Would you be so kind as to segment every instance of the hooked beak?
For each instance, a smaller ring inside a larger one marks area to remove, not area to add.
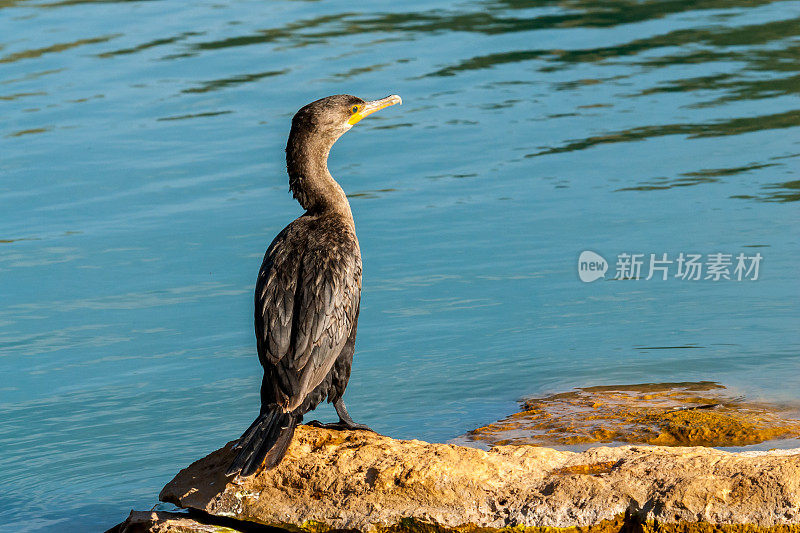
[[[391,95],[385,98],[368,102],[364,104],[362,109],[352,115],[348,120],[348,124],[353,125],[360,121],[362,119],[369,115],[386,107],[397,104],[402,104],[402,99],[397,95]]]

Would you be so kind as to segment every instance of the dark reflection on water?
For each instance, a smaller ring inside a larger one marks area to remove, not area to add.
[[[183,120],[195,118],[211,117],[221,115],[232,113],[234,111],[217,111],[215,112],[211,112],[199,113],[183,115],[167,117],[163,117],[156,119],[159,121],[166,121]]]
[[[301,20],[291,22],[280,28],[263,29],[253,34],[230,37],[223,39],[192,44],[189,48],[193,51],[177,57],[187,57],[201,51],[274,43],[281,41],[291,42],[292,46],[300,46],[325,43],[327,37],[340,37],[349,35],[349,26],[337,31],[310,31],[325,25],[353,17],[354,13],[341,13],[334,15]]]
[[[657,178],[637,186],[619,188],[618,191],[648,191],[681,187],[718,182],[723,177],[735,175],[748,172],[748,171],[777,166],[775,163],[763,164],[754,164],[734,168],[718,169],[707,169],[681,174],[685,177],[675,179],[661,178]]]
[[[755,164],[733,168],[711,169],[704,169],[699,171],[686,173],[683,175],[690,177],[707,178],[734,175],[753,170],[775,166],[777,165],[773,163],[769,163],[767,164]]]
[[[0,376],[1,524],[18,531],[105,530],[133,508],[147,509],[176,469],[241,433],[257,409],[259,376],[252,340],[252,282],[270,238],[300,212],[287,190],[283,152],[292,111],[326,94],[349,93],[371,98],[400,93],[405,103],[364,120],[337,144],[329,165],[351,198],[364,258],[364,288],[356,362],[347,397],[354,416],[388,435],[442,441],[515,412],[517,398],[604,384],[714,380],[749,398],[796,402],[800,383],[797,288],[800,125],[800,3],[793,1],[536,1],[406,2],[365,7],[345,2],[0,1]],[[594,250],[608,259],[612,278],[617,253],[762,253],[763,269],[758,282],[653,280],[581,284],[574,263],[582,250]]]
[[[685,80],[679,80],[669,85],[649,89],[643,92],[643,95],[661,92],[684,92],[702,90],[725,90],[729,94],[706,102],[694,104],[694,107],[708,107],[731,101],[742,99],[759,99],[800,93],[800,75],[782,79],[758,80],[737,80],[730,74],[721,74],[713,76],[701,77]],[[800,55],[800,48],[796,51]]]
[[[39,96],[44,95],[47,93],[39,91],[40,92],[26,92],[6,95],[0,96],[0,100],[10,101],[15,100],[26,97],[33,96]]]
[[[251,74],[233,76],[233,77],[204,82],[199,86],[183,90],[184,93],[201,93],[213,91],[228,87],[235,85],[252,82],[265,78],[284,74],[289,70],[282,70],[280,71],[270,71]]]
[[[189,31],[191,32],[184,32],[178,35],[172,37],[156,39],[133,47],[116,50],[108,52],[104,52],[97,55],[97,57],[105,58],[109,58],[120,55],[134,54],[148,49],[171,44],[185,39],[191,37],[201,35],[201,33]]]
[[[800,201],[800,179],[787,182],[762,186],[764,192],[758,196],[742,195],[735,195],[731,198],[750,199],[754,199],[767,202],[789,202]]]
[[[736,135],[770,129],[792,128],[800,125],[800,110],[793,110],[783,113],[751,117],[736,118],[708,123],[682,124],[669,124],[658,126],[645,126],[619,132],[610,132],[602,135],[571,142],[561,147],[553,148],[525,156],[532,157],[587,149],[601,144],[630,142],[655,137],[673,135],[686,135],[690,138]]]
[[[48,132],[53,128],[51,127],[43,127],[41,128],[34,128],[23,130],[16,131],[8,134],[7,137],[20,137],[26,135]]]
[[[766,193],[764,200],[771,201],[787,202],[800,200],[800,179],[766,186],[763,188],[771,192]]]
[[[398,189],[390,188],[383,189],[379,189],[368,191],[359,191],[355,192],[347,193],[347,197],[351,199],[357,198],[360,199],[374,199],[382,197],[386,193],[394,192]]]
[[[37,58],[46,54],[63,52],[72,48],[93,44],[105,42],[119,36],[117,33],[116,35],[110,35],[88,39],[80,39],[75,41],[64,43],[59,43],[48,47],[26,50],[8,55],[0,58],[0,63],[9,63],[22,60]]]

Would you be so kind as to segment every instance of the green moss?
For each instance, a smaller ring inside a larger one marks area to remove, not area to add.
[[[649,522],[642,524],[637,524],[631,529],[631,533],[800,533],[800,525],[779,525],[768,527],[762,527],[751,524],[714,524],[706,522],[690,523],[666,524]]]
[[[487,528],[469,524],[453,527],[447,527],[413,518],[403,518],[394,526],[378,528],[378,533],[800,533],[800,525],[779,525],[768,527],[762,527],[751,524],[716,524],[705,522],[690,523],[686,522],[668,524],[648,521],[643,523],[632,517],[621,514],[612,519],[604,520],[595,524],[584,526],[558,527],[528,527],[520,526],[501,528]],[[305,532],[318,533],[342,532],[322,522],[308,520],[299,526],[284,524],[273,526],[299,533]],[[228,532],[223,527],[220,532]]]
[[[323,522],[311,520],[308,520],[299,525],[287,523],[268,523],[258,522],[269,527],[282,529],[294,533],[326,533],[329,531],[335,531],[329,525]]]
[[[556,527],[527,527],[521,526],[502,528],[482,528],[471,524],[450,528],[444,527],[414,519],[403,519],[395,526],[381,529],[379,533],[800,533],[800,525],[778,525],[770,527],[762,527],[751,524],[713,524],[708,522],[667,524],[652,522],[642,523],[624,515],[618,515],[617,517],[588,526]]]
[[[391,527],[380,529],[380,533],[620,533],[626,526],[624,515],[616,518],[602,521],[595,525],[587,526],[578,526],[561,528],[549,527],[528,527],[520,526],[501,528],[490,528],[480,527],[470,524],[449,528],[411,518],[402,519],[399,523]]]

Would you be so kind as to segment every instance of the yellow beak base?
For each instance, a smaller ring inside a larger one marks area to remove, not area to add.
[[[353,125],[369,115],[386,107],[397,104],[402,104],[402,99],[397,95],[391,95],[385,98],[368,102],[364,104],[362,109],[352,115],[348,120],[348,124]]]

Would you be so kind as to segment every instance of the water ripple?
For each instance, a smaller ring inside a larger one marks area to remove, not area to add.
[[[670,124],[655,126],[646,126],[589,137],[584,139],[571,141],[563,146],[546,149],[536,153],[526,154],[526,158],[583,150],[605,144],[629,142],[670,135],[685,135],[690,139],[736,135],[766,130],[791,128],[800,125],[800,109],[776,114],[720,120],[704,123]]]
[[[260,72],[261,73],[246,74],[203,82],[199,86],[183,90],[182,93],[202,93],[214,91],[233,86],[253,82],[265,78],[282,75],[287,73],[290,69],[283,69],[283,70]]]
[[[321,96],[345,92],[370,97],[401,93],[405,104],[361,123],[332,150],[330,167],[351,199],[364,258],[364,286],[356,360],[347,395],[354,416],[393,436],[441,441],[508,415],[518,397],[596,384],[714,380],[742,389],[742,393],[793,402],[800,387],[796,284],[800,104],[800,2],[764,0],[490,0],[383,3],[217,0],[209,3],[100,0],[0,0],[0,354],[0,469],[6,506],[0,506],[0,523],[24,531],[101,531],[121,520],[130,508],[149,508],[174,470],[242,432],[258,409],[259,368],[252,339],[252,282],[269,240],[302,211],[287,192],[284,149],[292,111]],[[757,282],[644,282],[581,284],[573,270],[577,252],[588,248],[611,257],[619,251],[762,253],[763,274]]]
[[[111,34],[99,37],[83,39],[79,39],[71,42],[55,44],[47,47],[27,50],[10,54],[0,58],[0,63],[10,63],[26,59],[38,58],[46,54],[63,52],[77,47],[105,42],[120,37],[122,34]]]

